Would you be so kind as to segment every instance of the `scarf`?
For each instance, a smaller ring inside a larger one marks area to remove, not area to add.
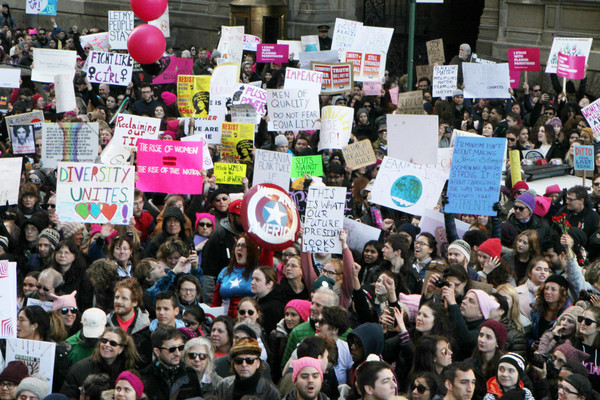
[[[239,400],[242,396],[246,395],[255,394],[257,389],[258,384],[262,374],[258,369],[252,376],[248,378],[243,380],[236,374],[234,381],[233,390],[233,400]]]

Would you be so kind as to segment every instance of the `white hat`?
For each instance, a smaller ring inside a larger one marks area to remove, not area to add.
[[[102,335],[105,329],[107,322],[107,317],[104,311],[98,308],[89,308],[83,313],[81,322],[83,326],[82,330],[83,334],[86,338],[97,338]]]

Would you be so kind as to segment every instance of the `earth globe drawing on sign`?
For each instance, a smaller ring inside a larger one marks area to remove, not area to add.
[[[418,177],[411,175],[405,175],[397,179],[392,186],[390,194],[393,202],[398,206],[403,208],[415,205],[419,200],[423,192],[423,185]]]

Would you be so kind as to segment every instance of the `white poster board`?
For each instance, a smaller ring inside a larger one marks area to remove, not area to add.
[[[289,59],[295,60],[299,60],[300,53],[302,52],[302,46],[301,41],[297,40],[281,40],[277,39],[277,44],[287,44],[289,47]]]
[[[0,260],[0,304],[3,304],[0,308],[0,338],[4,339],[17,337],[17,263],[4,260]]]
[[[351,48],[353,44],[358,31],[363,25],[362,22],[340,18],[336,18],[332,40],[331,49],[340,51],[340,53],[347,49]]]
[[[91,123],[83,122],[72,122],[66,123],[63,122],[59,123],[44,123],[42,129],[42,154],[41,163],[44,168],[56,168],[59,161],[68,161],[93,162],[98,155],[98,144],[99,124],[96,122]]]
[[[32,72],[31,80],[34,81],[47,83],[54,82],[54,76],[56,75],[68,73],[73,77],[75,73],[75,68],[77,55],[76,51],[41,48],[37,48],[33,47],[33,56],[34,62]]]
[[[7,201],[10,206],[18,203],[18,199],[21,173],[23,161],[23,157],[16,157],[12,158],[0,158],[0,205],[6,205]]]
[[[510,98],[510,82],[509,67],[508,63],[491,64],[479,63],[462,63],[463,72],[464,92],[464,98]]]
[[[21,68],[0,68],[0,88],[19,88],[20,86]]]
[[[434,164],[437,162],[438,142],[438,115],[413,115],[387,114],[388,142],[388,156],[413,163],[424,164]]]
[[[221,57],[227,59],[227,62],[237,63],[241,64],[244,42],[244,26],[222,26],[221,31],[221,36],[217,50],[221,53]]]
[[[349,107],[337,106],[327,106],[322,108],[321,123],[320,140],[318,146],[318,150],[327,149],[341,149],[348,144],[350,137],[353,121],[354,109]]]
[[[298,130],[314,130],[316,122],[319,117],[319,91],[311,91],[307,89],[269,89],[267,92],[267,106],[269,115],[268,130],[273,131]]]
[[[304,224],[303,229],[303,251],[315,253],[327,253],[342,254],[342,249],[339,234],[343,228],[344,212],[346,193],[345,187],[311,187],[309,190],[306,203]]]
[[[320,92],[323,76],[323,72],[287,67],[284,84],[284,89],[309,89],[313,91]]]
[[[44,341],[37,341],[24,339],[10,338],[6,340],[6,356],[5,361],[7,364],[11,361],[22,361],[27,366],[29,374],[39,373],[46,377],[50,388],[52,388],[54,368],[56,343]]]
[[[271,183],[283,188],[286,193],[289,189],[291,168],[292,158],[292,154],[258,149],[255,154],[254,164],[254,168],[252,184],[254,186],[261,183]]]
[[[445,97],[452,96],[455,89],[457,89],[457,85],[458,65],[445,65],[439,66],[435,65],[433,73],[433,90],[432,97]]]
[[[56,97],[55,98],[56,108],[56,112],[59,113],[70,111],[74,111],[77,107],[76,103],[76,99],[74,87],[73,82],[73,75],[66,73],[68,74],[63,74],[55,75],[54,80]]]
[[[383,230],[362,223],[349,218],[344,218],[343,226],[348,236],[347,242],[350,249],[354,251],[362,253],[363,250],[366,243],[372,240],[378,240]]]
[[[127,40],[134,27],[134,15],[133,11],[108,11],[109,39],[109,43],[112,50],[127,50]]]
[[[193,135],[181,138],[181,141],[203,141],[203,148],[202,152],[203,156],[203,169],[207,171],[214,168],[214,167],[207,141],[201,134]]]
[[[566,55],[573,56],[583,56],[587,59],[590,53],[593,39],[591,38],[578,38],[554,37],[546,65],[545,73],[557,73],[558,55],[559,52]]]
[[[159,118],[145,117],[127,114],[119,114],[116,119],[115,123],[114,136],[112,140],[117,142],[115,143],[131,148],[136,149],[137,139],[158,139],[159,130],[161,121]]]
[[[88,56],[86,63],[89,80],[94,83],[122,86],[128,86],[131,81],[134,62],[133,58],[127,54],[116,53],[112,52],[102,52],[92,51]]]
[[[148,24],[152,25],[158,28],[159,28],[166,38],[170,38],[170,24],[169,11],[168,7],[167,7],[162,15],[157,19],[156,20],[148,21]]]
[[[109,37],[109,32],[100,32],[102,33],[93,34],[80,37],[80,41],[82,48],[85,48],[88,44],[93,51],[102,51],[107,52],[110,50]]]

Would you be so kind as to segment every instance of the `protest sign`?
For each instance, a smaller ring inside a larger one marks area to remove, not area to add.
[[[392,103],[392,104],[397,105],[399,94],[399,86],[395,86],[395,87],[389,89],[388,91],[390,95],[390,99]]]
[[[57,15],[57,0],[26,0],[26,9],[25,7],[26,14],[43,15],[53,15],[51,16]]]
[[[332,41],[331,49],[340,51],[340,55],[344,50],[351,48],[353,44],[356,35],[359,29],[364,23],[358,21],[348,20],[341,18],[336,18]]]
[[[101,164],[87,163],[59,162],[57,176],[57,197],[56,210],[61,222],[75,222],[103,224],[109,222],[116,225],[128,225],[133,213],[133,203],[135,179],[135,168],[131,166],[109,166]]]
[[[510,86],[512,89],[516,89],[519,88],[520,82],[520,78],[521,72],[519,71],[514,71],[510,70],[509,72],[510,82]]]
[[[285,44],[257,44],[257,62],[262,63],[274,62],[277,63],[284,63],[288,62],[289,58],[289,46]]]
[[[109,39],[111,50],[123,50],[127,49],[127,40],[134,27],[134,15],[133,11],[108,11]]]
[[[286,192],[289,190],[292,156],[290,153],[286,153],[263,150],[256,150],[254,162],[254,173],[252,182],[253,186],[262,183],[271,183],[283,188]]]
[[[540,48],[516,48],[514,49],[508,49],[508,55],[509,67],[511,71],[540,71]]]
[[[308,52],[301,52],[299,56],[300,69],[311,69],[311,62],[322,63],[339,63],[339,56],[337,50],[326,50],[328,51]]]
[[[382,82],[380,81],[363,81],[363,89],[365,96],[378,96],[382,94]]]
[[[77,55],[77,51],[51,49],[47,48],[37,48],[33,47],[33,55],[35,62],[33,65],[31,80],[39,82],[54,82],[54,76],[60,74],[68,73],[74,76]]]
[[[253,124],[255,127],[255,133],[257,128],[257,123],[259,123],[261,118],[258,114],[255,108],[250,104],[234,104],[231,108],[231,122],[236,123],[240,123]]]
[[[367,139],[345,146],[342,149],[343,154],[346,165],[354,170],[374,164],[376,161],[376,157],[370,140]]]
[[[105,147],[100,155],[100,163],[107,165],[129,165],[129,160],[131,157],[131,149],[118,144],[112,139]]]
[[[8,108],[10,92],[10,89],[0,89],[0,113],[3,114],[7,114],[8,112]]]
[[[0,68],[0,88],[20,88],[21,68]]]
[[[425,164],[435,164],[437,160],[438,136],[438,115],[411,115],[391,114],[387,116],[387,124],[388,132],[387,136],[388,146],[388,155],[394,158],[414,163]]]
[[[148,24],[156,27],[159,28],[165,37],[165,38],[169,38],[170,36],[170,25],[169,10],[167,6],[164,13],[158,18],[158,19],[150,21],[148,21]]]
[[[506,144],[506,139],[502,138],[467,137],[457,137],[455,143],[452,162],[452,167],[447,192],[449,201],[445,208],[446,213],[462,213],[480,215],[497,215],[492,206],[498,201]]]
[[[180,113],[184,117],[194,117],[205,118],[209,116],[210,92],[211,75],[205,75],[197,76],[191,75],[178,75],[177,80],[178,106]]]
[[[218,116],[227,114],[227,102],[232,100],[233,91],[238,84],[240,75],[240,65],[233,63],[223,63],[215,68],[212,75],[210,77],[210,84],[209,107],[210,115],[216,115]]]
[[[428,61],[429,65],[443,65],[445,61],[443,39],[438,39],[432,40],[426,42]]]
[[[303,176],[307,174],[311,176],[323,176],[323,163],[321,155],[316,155],[312,156],[297,156],[292,158],[291,175],[292,178],[298,178]]]
[[[426,232],[432,234],[436,240],[437,244],[437,250],[438,254],[446,254],[447,248],[449,244],[446,233],[444,214],[434,210],[426,209],[423,213],[419,225],[421,232]],[[454,219],[457,233],[460,239],[470,229],[470,225],[458,219]]]
[[[303,251],[315,253],[331,253],[342,254],[342,249],[339,234],[343,228],[345,197],[346,199],[346,189],[342,187],[309,187],[305,212],[303,236]]]
[[[320,44],[318,35],[308,35],[306,36],[301,36],[301,41],[302,51],[305,52],[311,52],[320,51]]]
[[[557,70],[556,75],[570,79],[582,79],[585,77],[586,61],[586,57],[582,56],[577,56],[567,55],[560,52],[558,53]]]
[[[15,154],[35,154],[35,147],[34,128],[32,124],[25,125],[17,125],[11,126],[10,133],[12,152]]]
[[[374,240],[378,241],[382,232],[382,230],[348,218],[344,218],[343,222],[343,226],[348,236],[347,243],[349,248],[362,254],[362,253],[367,242]]]
[[[235,164],[219,162],[214,163],[214,168],[215,182],[218,184],[242,184],[242,180],[246,175],[246,171],[247,167],[246,164]]]
[[[250,85],[242,85],[243,89],[239,98],[239,104],[248,104],[253,106],[259,116],[263,116],[266,114],[267,92],[266,90],[256,86]],[[234,94],[234,98],[237,98],[236,94]]]
[[[482,136],[476,133],[468,132],[460,130],[454,129],[450,140],[450,147],[454,147],[455,143],[457,137],[480,137]]]
[[[18,200],[21,172],[23,161],[23,157],[15,157],[13,158],[0,158],[0,204],[4,205],[8,204],[9,205],[17,204]]]
[[[318,71],[305,70],[288,67],[286,70],[284,85],[284,89],[310,89],[308,90],[320,92],[323,78],[323,73]]]
[[[202,194],[203,190],[203,158],[202,153],[203,143],[191,141],[186,142],[139,139],[137,143],[137,173],[139,178],[136,183],[136,187],[145,192],[192,194]]]
[[[17,263],[4,260],[0,260],[0,304],[3,304],[0,308],[0,338],[4,339],[17,337]]]
[[[202,145],[203,170],[207,171],[214,168],[212,160],[210,151],[208,147],[208,143],[201,133],[197,135],[193,135],[180,138],[182,142],[191,141],[201,142]]]
[[[373,54],[387,54],[388,50],[394,30],[393,28],[385,28],[370,26],[365,26],[363,25],[359,27],[356,35],[350,50],[367,52]]]
[[[216,116],[210,116],[206,118],[194,118],[194,130],[195,134],[202,134],[208,143],[215,144],[221,144],[221,127],[224,120],[222,120]]]
[[[95,51],[106,52],[110,51],[109,36],[109,32],[103,32],[101,33],[93,34],[80,37],[80,42],[83,49],[87,46],[91,47],[91,50]]]
[[[236,159],[241,160],[251,161],[251,154],[253,149],[254,133],[254,124],[242,123],[233,123],[223,122],[221,130],[221,141],[222,147],[221,154],[221,158],[228,156],[232,156]]]
[[[244,30],[244,26],[221,26],[221,37],[217,49],[221,53],[221,57],[227,60],[228,62],[241,64],[242,60]]]
[[[397,106],[400,114],[423,115],[425,111],[423,107],[423,91],[421,90],[399,93]]]
[[[558,55],[559,52],[569,56],[583,56],[587,59],[589,56],[593,39],[591,38],[571,38],[555,37],[553,41],[546,65],[545,73],[557,73]]]
[[[257,51],[257,45],[261,43],[261,41],[260,37],[252,35],[246,34],[244,34],[243,50],[246,51]]]
[[[416,74],[417,82],[422,78],[428,78],[432,83],[433,79],[433,67],[435,66],[429,65],[418,65],[414,68],[416,68]]]
[[[67,73],[68,74],[63,74],[55,75],[54,80],[56,97],[55,98],[55,102],[56,112],[59,113],[76,110],[76,102],[74,86],[72,81],[73,77],[72,75]]]
[[[163,57],[158,61],[161,66],[161,72],[153,78],[152,83],[153,85],[160,84],[177,83],[177,79],[179,75],[193,75],[193,59],[181,58],[174,56],[170,56],[168,57]],[[210,78],[208,84],[210,83]]]
[[[386,53],[375,53],[371,51],[367,52],[349,51],[349,50],[344,53],[342,60],[344,62],[353,64],[353,77],[354,81],[375,80],[379,79],[379,80],[383,79],[386,61]]]
[[[302,46],[301,41],[297,40],[281,40],[277,39],[277,44],[287,44],[288,46],[288,56],[290,60],[299,60],[300,53],[302,52]]]
[[[6,340],[6,354],[5,361],[7,365],[11,361],[22,361],[27,367],[28,372],[30,376],[35,373],[43,375],[47,380],[49,387],[52,388],[54,370],[56,343],[52,342],[24,339],[10,338]]]
[[[452,97],[454,92],[457,88],[458,65],[446,65],[448,66],[440,65],[441,66],[435,65],[433,72],[433,90],[432,97]]]
[[[509,153],[509,157],[511,177],[511,182],[515,183],[522,180],[521,169],[520,150],[511,150]]]
[[[117,143],[129,148],[136,149],[137,147],[137,139],[157,139],[160,129],[160,125],[161,119],[127,114],[119,114],[116,119],[113,141],[115,139]]]
[[[322,82],[320,90],[321,94],[334,94],[343,93],[348,90],[352,90],[354,81],[353,74],[353,67],[352,63],[332,63],[310,62],[310,69],[322,73]]]
[[[41,134],[44,117],[43,111],[38,110],[27,113],[6,116],[5,118],[7,129],[7,131],[11,131],[11,127],[18,125],[28,125],[32,124],[34,128],[34,134]]]
[[[506,63],[497,64],[475,63],[462,63],[463,71],[464,93],[464,98],[510,98],[509,87],[510,89],[510,82],[508,64]]]
[[[301,130],[313,130],[317,119],[319,118],[319,103],[318,92],[305,89],[273,89],[267,91],[267,98],[269,114],[268,128],[270,131]]]
[[[592,129],[594,133],[600,133],[600,99],[599,99],[580,110]]]
[[[438,201],[447,177],[445,172],[385,156],[383,160],[372,191],[372,202],[414,215],[421,215],[427,209],[433,209]]]
[[[350,137],[353,121],[354,109],[349,107],[337,106],[327,106],[322,108],[320,139],[318,146],[318,151],[325,149],[340,149],[348,144]]]
[[[127,54],[123,54],[110,52],[101,52],[91,51],[86,61],[88,68],[88,75],[90,82],[101,83],[120,86],[128,86],[131,81],[133,69],[133,58]]]
[[[594,169],[594,146],[575,145],[573,146],[574,166],[574,170],[593,171]]]
[[[41,162],[44,168],[56,168],[59,161],[88,162],[93,162],[98,155],[98,144],[99,126],[97,122],[90,123],[86,122],[61,122],[57,123],[44,123],[42,130],[42,153]]]

